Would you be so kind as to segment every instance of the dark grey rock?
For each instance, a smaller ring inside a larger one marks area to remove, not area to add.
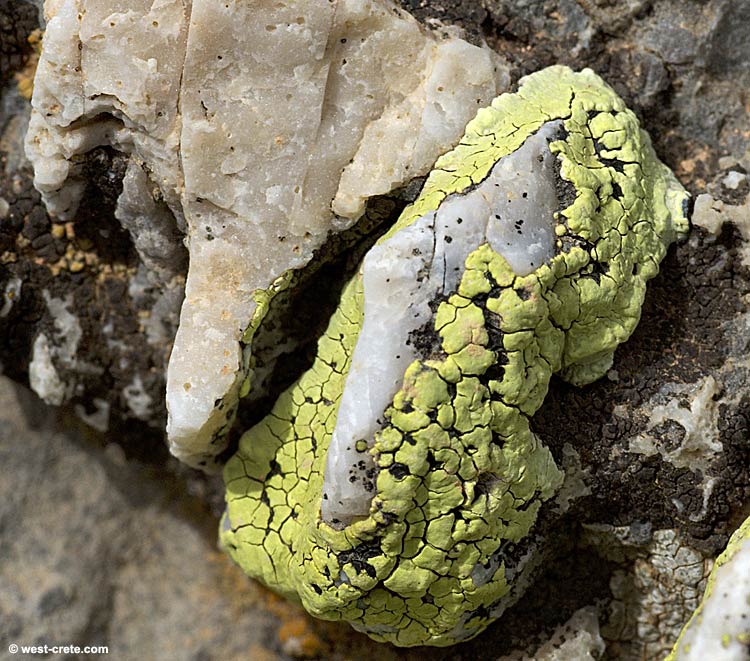
[[[240,658],[273,637],[274,620],[265,610],[262,590],[252,584],[215,547],[214,517],[180,478],[128,459],[115,444],[103,445],[82,429],[62,434],[60,416],[36,401],[39,429],[28,429],[11,382],[0,377],[0,494],[0,657],[4,659],[8,644],[37,644],[109,645],[109,659],[191,659],[202,650],[214,659]],[[222,592],[225,586],[234,584],[236,591]]]

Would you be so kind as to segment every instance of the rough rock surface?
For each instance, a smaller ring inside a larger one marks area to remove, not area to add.
[[[750,518],[732,535],[725,551],[717,558],[707,582],[704,598],[683,631],[667,661],[696,661],[709,658],[718,661],[741,661],[747,658],[750,641],[750,602],[747,595],[750,591],[750,539],[748,535]]]
[[[256,648],[263,650],[275,625],[260,590],[246,581],[215,548],[213,519],[201,498],[190,494],[183,479],[165,478],[161,467],[127,458],[118,445],[95,440],[82,428],[61,432],[61,414],[49,410],[30,393],[17,393],[5,377],[0,382],[0,458],[2,462],[0,520],[0,658],[13,658],[7,654],[9,644],[108,645],[110,659],[167,658],[179,659],[248,658]],[[36,417],[34,426],[29,428],[21,406]],[[220,585],[238,587],[221,591]]]
[[[654,277],[670,243],[687,234],[686,192],[656,156],[633,115],[594,72],[552,66],[525,78],[517,93],[500,96],[468,125],[459,145],[438,160],[418,198],[369,252],[356,276],[349,282],[321,340],[315,362],[278,400],[269,415],[241,438],[239,451],[226,465],[227,511],[220,542],[247,573],[286,595],[298,594],[304,606],[319,617],[345,620],[374,638],[402,645],[449,645],[473,637],[519,599],[548,552],[543,541],[559,507],[551,501],[563,485],[564,475],[528,424],[543,402],[553,373],[576,385],[590,384],[609,371],[617,346],[628,339],[637,324],[648,281]],[[539,257],[540,234],[547,253]]]
[[[649,561],[658,531],[676,531],[692,562],[699,555],[709,565],[737,526],[750,492],[747,472],[750,407],[745,359],[750,335],[746,306],[750,289],[745,244],[750,144],[745,93],[750,85],[750,39],[746,33],[747,4],[737,0],[630,2],[547,0],[536,3],[512,0],[403,0],[400,4],[428,26],[461,24],[476,44],[483,38],[512,63],[512,80],[553,63],[592,67],[610,83],[640,117],[659,153],[695,197],[697,226],[687,242],[672,249],[652,285],[636,335],[618,351],[609,377],[580,392],[557,382],[533,424],[572,476],[571,489],[590,493],[553,534],[560,552],[526,599],[480,637],[449,652],[429,652],[431,658],[494,658],[517,647],[532,653],[546,642],[542,639],[581,607],[598,603],[601,635],[607,644],[606,659],[638,659],[666,649],[688,617],[695,589],[691,579],[674,619],[654,614],[650,644],[637,633],[645,600],[665,589]],[[0,352],[3,372],[27,385],[34,341],[43,333],[60,381],[75,384],[70,405],[96,423],[109,404],[110,440],[127,449],[124,471],[134,478],[121,488],[128,497],[116,501],[117,512],[135,511],[136,476],[151,471],[161,483],[175,472],[162,449],[164,373],[181,301],[160,299],[162,291],[143,281],[141,259],[113,212],[128,165],[107,149],[93,151],[84,161],[88,190],[73,221],[62,223],[48,216],[33,188],[22,145],[29,108],[12,80],[31,52],[24,39],[37,25],[28,1],[0,1],[0,38],[5,85],[0,104]],[[421,651],[400,652],[304,619],[282,623],[286,653],[351,658],[376,651],[381,658],[420,658]],[[13,500],[4,518],[0,544],[24,554],[41,553],[73,576],[88,576],[88,568],[71,569],[81,549],[80,539],[55,546],[66,535],[25,537],[19,532],[20,500]],[[699,474],[669,462],[690,435],[691,416],[704,414],[725,451],[712,456]],[[111,619],[110,611],[88,608],[96,595],[84,580],[66,616],[92,632]],[[78,477],[106,457],[95,441],[83,439],[62,446]],[[573,533],[582,522],[629,530],[622,552],[612,541],[605,551],[586,534],[577,543]],[[1,445],[21,466],[48,467],[44,453],[27,455],[19,418]],[[13,630],[43,631],[35,599],[20,595],[15,616],[0,619]],[[67,341],[50,309],[76,315],[82,332],[73,364],[61,352]],[[109,640],[124,648],[151,635],[154,617],[133,617],[131,629],[111,629]],[[211,652],[190,649],[182,629],[170,650],[189,658],[210,658]],[[142,582],[142,598],[158,603],[168,586],[156,580]],[[227,629],[224,640],[232,644],[238,635],[249,636],[264,616],[255,610],[251,625]],[[189,507],[183,517],[183,532],[209,525]],[[130,575],[136,579],[155,560],[153,549],[143,553]],[[48,488],[69,489],[67,477],[48,470]],[[202,598],[220,600],[226,587],[216,578]],[[320,634],[327,647],[306,646],[310,629]],[[195,621],[201,601],[195,600],[180,621]],[[90,525],[85,508],[68,506],[67,512]],[[27,502],[39,496],[13,483],[7,493],[28,493]],[[664,452],[651,453],[650,439],[661,439]],[[133,453],[149,458],[148,470],[132,459]],[[188,477],[185,482],[195,490],[203,478]],[[122,426],[122,419],[141,419],[145,424]],[[206,564],[190,571],[190,577],[204,575]],[[49,503],[58,512],[64,497]],[[44,448],[55,435],[46,432]]]
[[[115,216],[128,231],[150,281],[165,291],[180,289],[183,266],[178,236],[184,232],[189,264],[179,325],[167,368],[168,435],[173,454],[192,465],[213,469],[235,417],[239,393],[253,388],[254,336],[266,313],[265,303],[285,287],[287,276],[330,248],[331,235],[349,228],[363,215],[368,198],[386,193],[427,172],[438,155],[455,145],[472,113],[507,87],[507,72],[498,55],[442,32],[424,31],[415,19],[386,0],[339,0],[322,4],[301,0],[247,6],[202,0],[136,3],[123,13],[118,2],[70,0],[45,3],[47,26],[36,74],[26,149],[48,211],[62,221],[74,220],[88,179],[79,161],[95,147],[111,147],[127,162]],[[64,392],[50,400],[46,392],[40,394],[51,404],[67,400]]]

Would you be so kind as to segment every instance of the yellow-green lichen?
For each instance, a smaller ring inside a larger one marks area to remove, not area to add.
[[[439,206],[447,196],[460,194],[483,181],[497,161],[518,149],[526,139],[550,121],[561,120],[565,136],[549,144],[559,167],[560,181],[574,193],[555,217],[555,256],[527,276],[516,276],[505,260],[485,242],[470,253],[457,289],[439,300],[430,330],[432,350],[410,365],[374,439],[365,439],[373,461],[370,515],[343,526],[324,522],[320,513],[326,455],[363,316],[363,283],[357,276],[346,287],[340,304],[319,344],[315,364],[279,398],[271,413],[242,437],[239,450],[225,468],[227,511],[222,526],[221,543],[244,570],[322,618],[347,621],[376,639],[403,645],[448,645],[477,634],[519,596],[513,584],[524,571],[524,556],[509,563],[506,550],[512,543],[525,549],[539,512],[561,485],[563,473],[529,428],[529,417],[542,405],[553,372],[578,385],[596,380],[610,367],[615,347],[630,336],[638,321],[647,281],[655,275],[669,243],[688,228],[683,208],[686,195],[669,170],[657,160],[649,140],[623,102],[593,72],[554,67],[528,77],[517,93],[500,96],[470,123],[459,146],[439,159],[420,196],[382,240],[387,240]]]

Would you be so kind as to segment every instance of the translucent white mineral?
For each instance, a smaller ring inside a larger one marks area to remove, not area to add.
[[[750,641],[750,539],[744,530],[744,539],[741,532],[733,537],[728,548],[730,555],[721,559],[712,572],[711,585],[704,598],[700,609],[685,629],[669,660],[674,661],[745,661],[749,658],[748,645]]]
[[[429,32],[388,0],[294,0],[229,3],[206,0],[133,0],[125,4],[111,0],[46,0],[48,25],[36,79],[27,151],[35,169],[35,181],[51,213],[63,218],[73,217],[83,189],[78,156],[99,145],[108,145],[133,156],[125,193],[132,200],[131,185],[153,184],[170,208],[177,228],[186,228],[190,263],[180,324],[167,374],[168,434],[173,453],[189,463],[206,466],[224,446],[222,435],[233,414],[243,373],[240,340],[255,312],[254,292],[266,289],[288,270],[304,266],[332,232],[351,226],[362,212],[367,198],[390,190],[429,170],[437,157],[458,141],[468,120],[503,89],[509,77],[495,54],[439,32]],[[135,235],[135,247],[146,255],[148,242]],[[136,167],[148,175],[148,183],[134,175]],[[131,233],[144,225],[131,222]],[[160,230],[155,240],[170,234]]]
[[[357,450],[357,442],[363,440],[370,444],[383,421],[383,414],[400,387],[404,371],[418,356],[409,336],[434,316],[429,305],[442,295],[448,295],[456,290],[468,255],[485,242],[502,255],[517,275],[528,275],[555,254],[554,215],[558,207],[554,168],[555,158],[548,146],[560,129],[560,122],[552,122],[545,125],[514,152],[500,159],[483,182],[465,194],[454,194],[445,199],[436,212],[430,212],[371,249],[363,261],[364,319],[354,351],[327,457],[321,512],[324,520],[346,522],[368,514],[372,495],[365,487],[365,476],[374,466],[371,454]]]

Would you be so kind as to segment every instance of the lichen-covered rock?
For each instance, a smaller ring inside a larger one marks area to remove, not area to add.
[[[710,574],[702,602],[683,631],[667,661],[701,661],[708,659],[715,661],[742,661],[748,658],[748,648],[750,644],[750,519],[747,519],[731,537],[725,551],[718,557]]]
[[[0,564],[0,652],[4,659],[14,658],[7,651],[10,645],[50,645],[108,646],[110,655],[122,659],[278,659],[268,647],[275,645],[277,627],[296,613],[296,609],[274,607],[274,598],[256,584],[246,581],[230,560],[216,550],[212,516],[199,492],[189,488],[179,475],[163,471],[154,475],[153,468],[125,455],[116,443],[104,443],[66,412],[49,408],[27,391],[0,376],[0,472],[2,557]],[[33,428],[22,410],[33,411]],[[200,620],[200,626],[184,627],[191,620]],[[61,653],[46,658],[75,658]]]
[[[0,0],[0,87],[4,85],[7,79],[21,67],[31,51],[31,46],[26,39],[36,26],[38,10],[31,4],[22,0]]]
[[[226,466],[227,510],[222,526],[221,542],[246,571],[286,595],[298,597],[310,612],[326,619],[345,619],[374,638],[402,645],[447,645],[476,635],[521,595],[538,551],[528,540],[540,511],[562,485],[563,473],[529,427],[529,418],[541,405],[553,372],[576,384],[590,383],[610,369],[614,349],[631,335],[638,321],[647,281],[654,276],[670,242],[687,231],[686,194],[669,170],[659,162],[632,112],[593,72],[553,67],[526,78],[516,94],[500,96],[470,123],[458,147],[439,159],[420,196],[371,252],[347,288],[320,344],[316,362],[278,401],[270,415],[243,436],[238,453]]]
[[[129,156],[118,218],[133,236],[135,247],[153,277],[168,288],[182,258],[174,235],[184,230],[190,258],[180,323],[167,372],[168,435],[173,454],[192,465],[210,469],[226,444],[225,436],[235,417],[239,395],[251,386],[253,337],[266,308],[259,300],[275,296],[292,270],[304,267],[332,234],[352,226],[364,211],[365,201],[427,173],[438,155],[454,145],[471,115],[507,86],[507,72],[497,54],[444,33],[429,32],[388,0],[289,0],[283,3],[218,3],[208,0],[129,3],[128,8],[109,0],[48,0],[45,6],[48,23],[36,78],[26,150],[35,167],[35,183],[53,216],[64,220],[75,216],[85,183],[80,156],[102,144]],[[156,190],[173,217],[160,212],[149,225],[139,221],[145,191]]]
[[[587,545],[591,545],[618,568],[613,571],[610,581],[611,600],[607,606],[600,635],[609,643],[609,655],[614,658],[632,658],[663,659],[671,650],[678,632],[699,603],[708,572],[708,562],[700,551],[689,546],[675,529],[652,530],[650,523],[635,523],[629,526],[586,525],[581,540]]]
[[[437,659],[471,659],[521,648],[534,659],[541,630],[551,631],[583,605],[597,603],[607,657],[625,661],[665,657],[704,588],[695,582],[698,556],[709,567],[746,507],[750,477],[747,443],[750,417],[747,302],[750,289],[748,258],[750,140],[744,96],[750,82],[748,4],[723,0],[608,3],[589,0],[400,0],[426,27],[458,23],[468,28],[471,44],[487,43],[512,63],[512,80],[553,63],[592,68],[604,76],[653,136],[655,149],[696,197],[691,239],[671,249],[649,289],[637,332],[619,350],[607,377],[583,389],[553,379],[543,405],[530,425],[566,474],[565,485],[541,510],[532,536],[547,540],[541,569],[519,603],[481,637],[454,649],[430,653]],[[165,465],[160,432],[148,435],[132,415],[163,431],[164,366],[174,335],[182,294],[174,289],[164,301],[162,281],[152,282],[165,261],[145,250],[140,233],[142,212],[163,195],[157,187],[134,187],[114,205],[127,159],[100,148],[79,160],[91,191],[70,222],[47,216],[34,190],[22,147],[29,109],[12,81],[0,91],[0,367],[10,377],[27,385],[30,362],[63,382],[45,393],[72,392],[76,411],[99,426],[110,410],[110,439],[149,456],[161,483],[174,462]],[[330,272],[324,282],[293,282],[270,305],[289,307],[253,340],[254,386],[239,413],[255,422],[281,384],[265,356],[283,351],[303,334],[315,343],[326,311],[310,322],[323,292],[329,301],[339,300],[340,275]],[[0,23],[8,16],[13,28],[0,34],[0,52],[28,53],[27,33],[38,25],[22,17],[43,0],[0,0]],[[20,553],[55,554],[61,535],[25,538],[6,526],[0,537]],[[582,524],[602,524],[633,538],[622,544],[610,534],[594,547],[571,547]],[[357,656],[355,640],[372,656],[373,648],[346,627],[328,627],[348,656]],[[130,633],[114,620],[105,623],[115,649],[125,650]],[[23,438],[10,429],[5,449],[23,466]],[[306,366],[307,353],[284,360],[286,377],[293,380]],[[65,476],[45,470],[45,493],[66,491]],[[417,658],[425,652],[378,647],[377,657]],[[73,314],[83,335],[75,346],[63,331]],[[0,637],[13,628],[14,612],[0,614]],[[112,214],[115,208],[139,246],[136,252]],[[5,58],[5,76],[12,75],[23,58]],[[229,638],[242,649],[237,633],[257,626],[250,618]],[[177,654],[201,654],[175,638]],[[31,65],[15,77],[27,89]],[[568,511],[559,519],[548,513],[564,503]],[[153,641],[151,617],[140,635]],[[148,587],[163,598],[161,582],[152,580]],[[106,605],[95,614],[96,622],[109,618]],[[75,591],[84,601],[96,584]],[[148,558],[131,575],[150,572]],[[81,604],[75,601],[65,605],[72,618]],[[625,546],[622,562],[609,562]],[[48,510],[72,504],[66,497]],[[116,426],[122,418],[130,419],[126,429]],[[512,551],[517,558],[531,543]],[[706,441],[698,431],[707,423]]]
[[[555,382],[531,425],[558,458],[564,446],[571,445],[578,451],[591,493],[571,503],[577,521],[594,525],[606,523],[631,532],[632,540],[623,545],[609,536],[595,550],[609,559],[620,553],[604,599],[611,599],[602,614],[602,635],[608,644],[608,659],[664,659],[699,600],[704,588],[698,561],[702,558],[704,577],[736,526],[737,516],[745,512],[748,495],[748,430],[750,361],[747,352],[749,324],[747,303],[750,290],[747,256],[747,203],[750,181],[735,160],[727,158],[708,186],[704,201],[694,207],[690,238],[670,250],[657,279],[650,284],[640,323],[631,339],[618,350],[615,363],[606,378],[582,390]],[[554,582],[533,589],[555,591]],[[562,535],[572,534],[569,521]]]

